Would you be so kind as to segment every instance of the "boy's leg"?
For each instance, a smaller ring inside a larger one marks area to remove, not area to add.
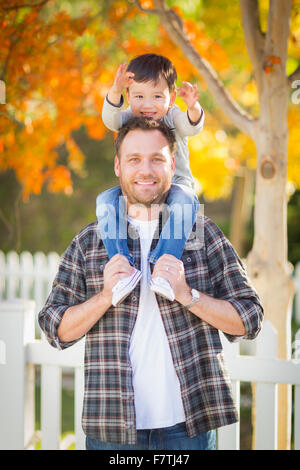
[[[181,258],[186,242],[190,235],[195,222],[198,210],[200,206],[198,198],[192,190],[186,186],[173,183],[166,201],[168,206],[169,214],[168,218],[164,225],[158,242],[154,250],[149,255],[149,262],[154,263],[164,254],[170,254],[179,259]]]
[[[127,230],[126,207],[125,201],[121,191],[120,186],[110,189],[98,195],[96,203],[96,212],[98,220],[98,229],[102,240],[110,259],[116,254],[120,254],[126,257],[132,266],[134,262],[132,255],[130,255],[127,243]],[[133,267],[133,274],[117,282],[113,289],[113,293],[112,304],[115,306],[122,302],[135,287],[139,281],[141,276],[141,272]]]
[[[150,263],[154,263],[164,254],[170,254],[179,259],[181,258],[186,242],[190,235],[195,222],[198,210],[200,205],[197,197],[191,189],[186,186],[173,183],[166,201],[168,205],[168,218],[164,225],[158,242],[155,248],[149,255],[148,259]],[[153,278],[151,282],[151,290],[166,297],[170,300],[174,300],[174,292],[169,282],[162,278]]]

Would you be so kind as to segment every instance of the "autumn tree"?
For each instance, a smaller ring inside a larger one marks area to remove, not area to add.
[[[255,234],[253,247],[247,258],[248,271],[263,300],[266,314],[280,333],[279,357],[286,358],[290,356],[290,310],[293,292],[287,252],[286,214],[287,198],[286,187],[287,177],[294,186],[299,186],[299,159],[297,151],[299,110],[294,104],[288,112],[290,86],[299,78],[299,0],[246,0],[227,2],[220,0],[186,2],[182,0],[111,0],[107,1],[5,0],[0,3],[0,84],[6,85],[6,104],[0,104],[0,170],[14,169],[21,186],[24,199],[32,193],[39,194],[44,184],[51,191],[72,192],[72,173],[83,171],[84,157],[71,137],[73,131],[83,125],[91,136],[101,139],[106,132],[99,117],[102,103],[119,63],[141,53],[156,52],[170,57],[175,64],[180,80],[199,81],[202,93],[201,101],[206,111],[206,128],[199,136],[190,140],[190,156],[192,171],[198,182],[198,190],[208,198],[226,197],[230,194],[234,177],[238,172],[256,169],[255,220]],[[287,448],[291,428],[283,405],[278,425],[283,430],[279,442],[279,448]],[[57,147],[65,145],[69,155],[67,164],[59,163]],[[285,390],[279,398],[279,402],[288,404],[291,395]]]

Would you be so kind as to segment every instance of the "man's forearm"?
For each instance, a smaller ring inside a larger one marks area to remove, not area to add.
[[[231,303],[225,300],[213,298],[201,292],[200,295],[200,300],[188,310],[209,324],[222,331],[231,335],[242,336],[245,334],[245,328],[240,316]],[[183,298],[181,302],[184,305],[188,304],[192,299],[188,296]]]
[[[111,299],[100,292],[85,302],[68,308],[65,312],[58,328],[58,336],[61,342],[70,342],[80,338],[85,335],[104,314],[111,305]]]

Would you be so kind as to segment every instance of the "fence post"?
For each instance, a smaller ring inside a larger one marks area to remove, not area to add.
[[[256,383],[256,450],[277,450],[277,433],[278,407],[277,384],[261,383]],[[276,359],[277,355],[277,332],[270,321],[266,320],[264,323],[262,331],[260,335],[257,339],[257,349],[256,354],[258,358],[265,358],[267,357]]]
[[[34,339],[34,302],[21,300],[9,300],[0,302],[0,342],[2,346],[2,355],[3,363],[0,363],[0,449],[5,450],[22,450],[34,433],[34,366],[30,364],[26,364],[26,344],[30,342]]]

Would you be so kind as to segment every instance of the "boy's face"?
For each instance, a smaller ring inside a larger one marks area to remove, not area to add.
[[[133,81],[129,88],[129,91],[126,90],[126,96],[132,111],[135,116],[151,118],[155,120],[160,120],[167,114],[169,107],[173,105],[176,97],[176,91],[170,92],[166,81],[164,78],[160,78],[156,84],[153,82],[139,82]]]

